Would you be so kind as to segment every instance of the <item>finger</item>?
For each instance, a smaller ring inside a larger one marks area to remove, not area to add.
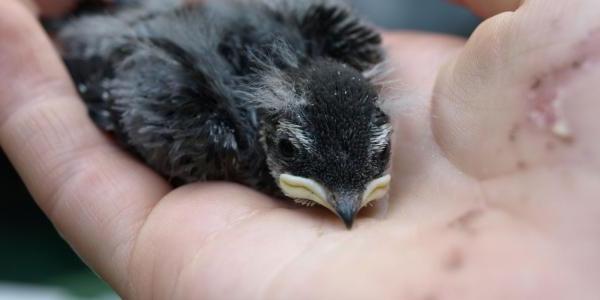
[[[526,1],[519,11],[496,16],[483,23],[473,35],[460,55],[443,68],[438,79],[433,104],[433,127],[437,141],[450,159],[465,172],[479,178],[490,178],[513,172],[525,171],[536,167],[568,162],[581,165],[597,163],[600,147],[594,134],[600,124],[596,116],[600,111],[600,103],[594,99],[598,92],[599,71],[597,67],[600,57],[599,31],[600,23],[597,13],[600,3],[593,0],[566,1]]]
[[[455,172],[447,172],[447,161],[440,151],[432,134],[430,117],[432,92],[437,73],[442,65],[457,54],[464,47],[465,39],[444,35],[403,32],[385,34],[384,39],[391,71],[390,80],[383,82],[384,110],[390,115],[394,130],[391,164],[392,182],[388,207],[388,217],[406,220],[408,215],[418,216],[429,215],[431,205],[435,206],[438,213],[451,214],[464,203],[468,205],[470,201],[467,197],[456,197],[444,203],[427,203],[434,200],[438,189],[431,189],[432,184],[441,188],[446,181],[454,184],[463,178]],[[424,196],[416,198],[408,196],[416,193],[423,196],[431,193],[431,197]],[[420,222],[417,216],[414,222]]]
[[[490,17],[497,14],[508,11],[512,11],[518,8],[518,7],[523,0],[453,0],[451,1],[466,6],[476,14],[482,17]]]
[[[63,15],[76,7],[77,1],[75,0],[36,0],[36,2],[42,15],[47,16],[58,16]]]
[[[63,15],[74,9],[77,3],[77,0],[21,0],[23,4],[27,7],[33,12],[37,15],[41,15],[47,17],[55,17]]]
[[[0,144],[24,180],[34,198],[62,234],[77,252],[117,289],[123,289],[127,283],[126,272],[128,255],[136,233],[151,208],[169,189],[168,185],[156,175],[113,146],[89,120],[84,106],[78,97],[60,60],[34,17],[19,1],[0,1],[0,12],[6,16],[0,18]]]

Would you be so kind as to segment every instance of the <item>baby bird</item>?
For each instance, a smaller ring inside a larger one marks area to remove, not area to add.
[[[109,13],[83,16],[69,23],[58,33],[58,43],[65,61],[92,118],[99,127],[114,134],[118,141],[156,170],[176,184],[207,180],[226,180],[240,183],[274,196],[285,196],[307,205],[319,204],[334,212],[350,229],[358,211],[370,202],[387,195],[390,179],[389,170],[391,125],[388,117],[380,108],[379,90],[371,76],[384,59],[380,35],[340,3],[323,0],[293,1],[239,1],[207,1],[201,4],[135,6],[114,10]]]

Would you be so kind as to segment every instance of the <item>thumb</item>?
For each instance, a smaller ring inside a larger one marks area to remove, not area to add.
[[[600,46],[600,21],[598,14],[600,3],[596,0],[528,0],[516,11],[499,14],[484,21],[472,35],[461,53],[442,67],[437,79],[432,106],[432,125],[436,140],[448,158],[464,172],[480,179],[488,179],[565,162],[579,162],[587,159],[587,163],[598,163],[600,145],[597,141],[597,129],[600,125],[597,116],[600,111],[600,102],[596,100],[600,90],[600,70],[597,66]]]
[[[76,6],[77,2],[76,0],[24,0],[23,2],[31,11],[35,12],[35,14],[44,16],[45,17],[55,17],[63,15],[71,10]]]
[[[476,14],[482,17],[486,18],[503,12],[515,10],[521,4],[522,0],[451,0],[458,4],[466,6]]]

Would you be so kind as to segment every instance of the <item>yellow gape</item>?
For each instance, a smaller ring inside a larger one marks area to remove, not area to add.
[[[279,178],[279,186],[286,196],[295,199],[307,200],[312,201],[327,208],[337,214],[335,208],[327,201],[328,197],[328,192],[324,187],[312,179],[286,174],[282,174]],[[389,186],[391,178],[389,174],[374,180],[368,184],[362,196],[361,208],[365,206],[371,202],[382,198],[386,196],[389,190]]]
[[[286,196],[295,199],[309,200],[321,205],[336,213],[335,209],[331,205],[327,200],[327,194],[325,189],[318,183],[311,179],[285,174],[279,176],[279,184],[280,188]]]
[[[366,206],[366,205],[375,200],[381,199],[386,196],[389,190],[389,186],[391,179],[391,175],[386,175],[372,181],[367,187],[363,195],[362,202],[362,207]]]

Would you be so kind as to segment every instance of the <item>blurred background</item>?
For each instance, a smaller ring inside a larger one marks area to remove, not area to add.
[[[0,189],[2,196],[0,202],[0,299],[118,299],[106,285],[91,272],[61,238],[35,204],[7,159],[0,152]],[[389,29],[420,30],[468,36],[480,21],[467,11],[444,0],[350,0],[354,7],[368,19],[379,26]]]

